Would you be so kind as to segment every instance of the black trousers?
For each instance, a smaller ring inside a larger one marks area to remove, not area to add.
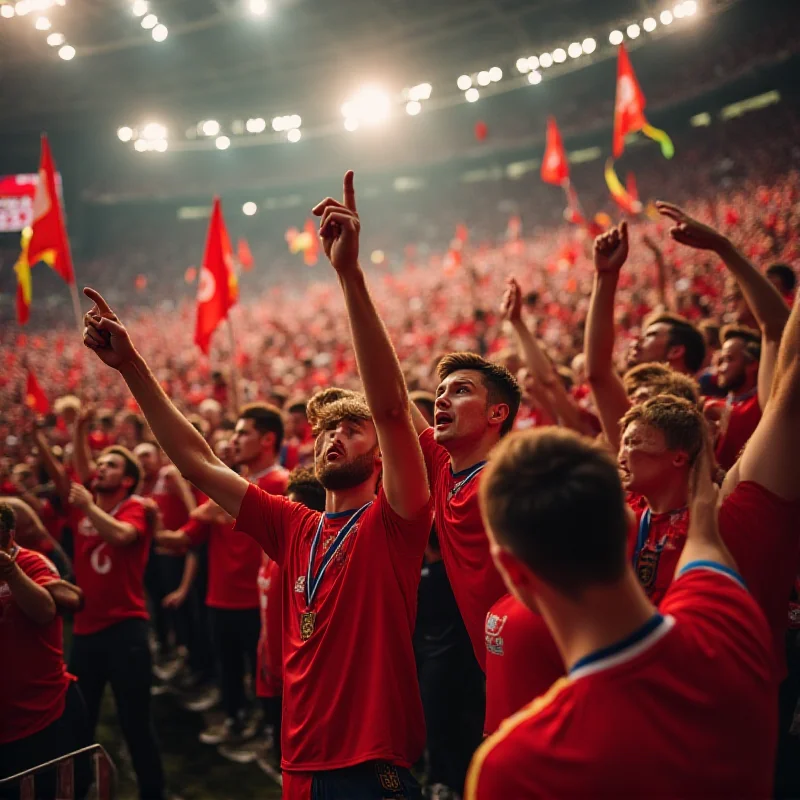
[[[260,632],[260,617],[258,609],[227,609],[209,608],[213,644],[219,664],[220,685],[224,710],[228,719],[241,720],[247,705],[244,680],[245,674],[249,674],[254,688],[257,672],[257,649]]]
[[[143,619],[128,619],[96,633],[88,635],[74,635],[69,670],[78,677],[80,688],[86,702],[91,737],[93,737],[106,684],[110,683],[114,696],[119,722],[131,756],[142,800],[162,800],[164,789],[164,776],[151,713],[151,659],[148,642],[148,622]]]
[[[800,694],[800,630],[788,630],[786,636],[788,676],[781,684],[779,694],[779,728],[775,782],[775,798],[800,798],[800,737],[791,733],[791,729]]]
[[[408,769],[393,766],[385,762],[368,762],[348,768],[314,773],[312,781],[311,800],[386,800],[393,798],[408,800],[421,800],[422,797],[418,783]]]
[[[22,772],[87,746],[91,743],[86,706],[77,684],[72,683],[67,692],[64,711],[60,717],[41,731],[19,740],[0,745],[0,779]],[[91,785],[91,758],[87,756],[74,761],[74,785],[76,798],[83,798]],[[51,769],[35,775],[34,789],[37,800],[50,800],[56,796],[56,769]],[[16,800],[19,796],[19,786],[0,788],[0,799],[5,800]]]
[[[162,654],[170,652],[174,645],[187,644],[187,623],[186,619],[188,612],[184,606],[177,609],[165,609],[162,604],[163,599],[180,585],[186,557],[160,554],[153,550],[150,554],[145,572],[144,580],[150,605],[151,622]]]

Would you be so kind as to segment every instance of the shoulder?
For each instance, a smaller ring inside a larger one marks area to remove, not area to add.
[[[53,563],[41,553],[24,548],[20,548],[17,557],[17,563],[20,569],[30,578],[41,585],[54,581],[59,580],[60,576],[57,569]]]
[[[437,467],[443,464],[449,466],[449,456],[444,447],[435,442],[433,427],[427,427],[419,436],[420,447],[426,460],[429,461],[433,460]]]

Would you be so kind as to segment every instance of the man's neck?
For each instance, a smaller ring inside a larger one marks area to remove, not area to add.
[[[275,453],[262,453],[257,459],[245,465],[246,469],[246,477],[250,477],[257,476],[269,469],[270,467],[275,466],[277,458]]]
[[[158,471],[154,474],[145,476],[142,482],[141,490],[141,494],[148,497],[153,491],[158,480],[159,475]]]
[[[487,460],[489,454],[498,441],[495,436],[490,437],[485,436],[477,442],[464,443],[461,447],[457,443],[453,443],[453,446],[447,448],[450,458],[451,469],[453,473],[458,473],[468,469],[474,465]]]
[[[103,511],[110,513],[127,498],[127,494],[126,490],[122,488],[113,493],[95,493],[95,504]]]
[[[667,362],[668,366],[676,372],[690,377],[694,377],[694,373],[689,370],[683,360],[680,359],[672,362]]]
[[[757,389],[757,379],[755,380],[750,380],[746,381],[735,389],[730,390],[728,393],[728,397],[732,402],[749,394]]]
[[[326,491],[326,500],[325,513],[336,513],[344,511],[358,509],[375,498],[375,479],[371,479],[355,487],[339,490],[330,490]]]
[[[621,641],[644,625],[656,613],[656,609],[647,598],[637,578],[630,567],[626,566],[624,576],[613,584],[593,587],[584,591],[576,602],[554,593],[539,598],[539,608],[549,627],[568,670],[580,660],[593,653]]]
[[[686,507],[688,500],[688,475],[677,480],[671,481],[665,481],[662,485],[647,492],[645,498],[652,513],[659,514],[678,510]]]

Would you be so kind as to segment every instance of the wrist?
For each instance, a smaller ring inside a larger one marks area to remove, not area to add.
[[[717,255],[724,260],[728,256],[736,252],[736,248],[731,240],[724,236],[720,236],[715,245],[714,250]]]
[[[134,378],[146,373],[147,369],[147,365],[143,357],[135,349],[132,356],[118,367],[118,370],[126,381],[130,378]]]

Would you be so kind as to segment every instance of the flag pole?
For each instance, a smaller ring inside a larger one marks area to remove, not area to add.
[[[230,370],[231,390],[230,401],[235,415],[237,418],[240,412],[239,389],[239,378],[238,369],[236,361],[236,342],[234,329],[231,317],[230,308],[226,320],[226,326],[228,333],[230,351],[231,351]]]

